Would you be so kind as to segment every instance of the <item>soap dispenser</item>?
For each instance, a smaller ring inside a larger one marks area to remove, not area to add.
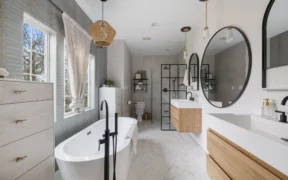
[[[275,119],[277,118],[276,112],[275,114],[276,106],[275,102],[267,98],[265,99],[263,99],[262,112],[262,117],[272,119],[270,118]]]

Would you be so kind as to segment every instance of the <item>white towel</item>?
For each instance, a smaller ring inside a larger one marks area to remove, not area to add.
[[[137,124],[133,124],[132,127],[131,125],[126,135],[125,139],[127,139],[131,138],[131,141],[134,153],[136,154],[137,153],[137,149],[138,133],[138,128]]]
[[[184,76],[183,84],[188,87],[189,86],[188,77],[189,76],[188,73],[188,69],[186,69]]]

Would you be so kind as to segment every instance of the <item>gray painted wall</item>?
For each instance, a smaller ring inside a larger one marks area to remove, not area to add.
[[[216,87],[215,100],[218,101],[223,102],[223,106],[229,105],[229,100],[234,101],[241,91],[246,79],[247,72],[247,47],[245,42],[241,42],[220,53],[215,56],[215,65],[216,83]]]
[[[179,56],[132,56],[132,73],[133,77],[138,70],[145,70],[148,78],[148,89],[147,93],[143,91],[136,91],[136,93],[132,92],[133,106],[132,105],[133,110],[132,113],[135,117],[134,106],[134,102],[138,101],[142,101],[146,102],[146,111],[152,113],[153,121],[160,122],[161,118],[161,64],[178,64],[179,60]],[[169,88],[169,82],[168,80],[163,80],[163,87]],[[176,68],[175,69],[171,69],[172,75],[176,77],[177,73]],[[163,102],[169,100],[168,95],[163,97]],[[163,110],[169,110],[170,106],[167,105],[165,108],[163,105]],[[169,71],[165,70],[167,71],[163,71],[163,75],[168,75]],[[151,103],[151,94],[153,91],[153,98]],[[172,81],[171,79],[170,88],[172,90]],[[169,122],[169,118],[162,120],[166,121]],[[182,96],[186,95],[185,91]],[[153,87],[152,92],[151,89],[152,85]],[[178,81],[175,82],[178,84]],[[179,82],[180,84],[183,82]],[[152,74],[152,79],[151,77]],[[184,75],[179,75],[182,76]]]
[[[130,52],[124,40],[115,40],[111,46],[107,48],[107,77],[115,82],[115,86],[119,88],[121,88],[122,100],[121,105],[121,116],[127,117],[131,117],[131,105],[127,104],[129,103],[127,102],[132,100],[131,96],[132,80],[131,69],[132,57]]]
[[[209,72],[213,74],[213,75],[215,79],[216,74],[215,73],[215,55],[209,55],[205,56],[204,60],[205,64],[209,64]],[[205,91],[205,94],[208,99],[212,101],[216,101],[215,96],[215,95],[217,91],[217,89],[215,93],[215,91]],[[203,66],[206,68],[207,68],[207,66]],[[201,64],[200,67],[201,68]],[[200,70],[201,73],[201,69]]]
[[[22,80],[23,66],[23,40],[22,36],[23,16],[24,11],[28,13],[45,25],[57,32],[56,38],[57,40],[57,55],[54,60],[52,56],[50,60],[57,62],[55,72],[56,76],[55,81],[56,100],[56,114],[55,133],[56,145],[62,141],[98,120],[98,114],[99,110],[98,105],[98,87],[103,83],[107,73],[106,69],[107,63],[106,65],[107,54],[106,49],[97,49],[91,42],[91,52],[96,58],[96,83],[95,109],[69,118],[64,119],[64,39],[65,35],[61,12],[54,7],[48,0],[35,0],[31,1],[27,0],[2,0],[2,26],[4,27],[2,31],[2,39],[1,43],[3,46],[2,50],[3,54],[0,59],[3,63],[3,66],[9,71],[11,76]],[[92,23],[90,20],[74,0],[55,0],[55,2],[60,8],[66,12],[73,18],[85,29]]]
[[[270,66],[268,66],[269,68],[272,67],[276,67],[286,65],[288,65],[288,50],[287,52],[288,44],[288,31],[285,32],[280,34],[270,39]]]

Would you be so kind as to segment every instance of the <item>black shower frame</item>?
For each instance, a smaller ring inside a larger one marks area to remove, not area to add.
[[[187,88],[182,90],[179,90],[179,85],[180,87],[179,80],[180,79],[184,79],[184,75],[183,77],[180,77],[180,73],[179,70],[180,66],[185,66],[186,70],[188,69],[187,64],[161,64],[161,131],[176,131],[176,129],[171,129],[171,110],[170,106],[171,102],[171,93],[169,92],[176,92],[178,95],[180,91],[181,92],[187,92]],[[171,86],[171,79],[175,79],[176,78],[178,79],[177,84],[178,82],[177,89],[178,90],[170,90]],[[164,92],[163,89],[163,79],[168,79],[169,81],[169,88],[167,92]],[[171,66],[177,66],[177,77],[171,77]],[[169,103],[163,103],[163,97],[162,99],[163,92],[165,93],[169,93]],[[168,129],[164,129],[163,126],[163,118],[169,118],[169,127]],[[168,110],[169,112],[169,116],[163,116],[163,105],[167,105],[169,106]],[[170,67],[169,68],[169,70],[167,69],[169,72],[169,77],[163,77],[163,68],[166,66]],[[190,66],[197,66],[197,64],[190,64]],[[198,76],[198,82],[199,80],[199,74]],[[186,100],[187,98],[187,93],[186,94]]]

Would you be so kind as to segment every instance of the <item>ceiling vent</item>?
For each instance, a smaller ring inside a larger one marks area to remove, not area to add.
[[[145,41],[149,41],[153,39],[150,37],[143,37],[142,39]]]

